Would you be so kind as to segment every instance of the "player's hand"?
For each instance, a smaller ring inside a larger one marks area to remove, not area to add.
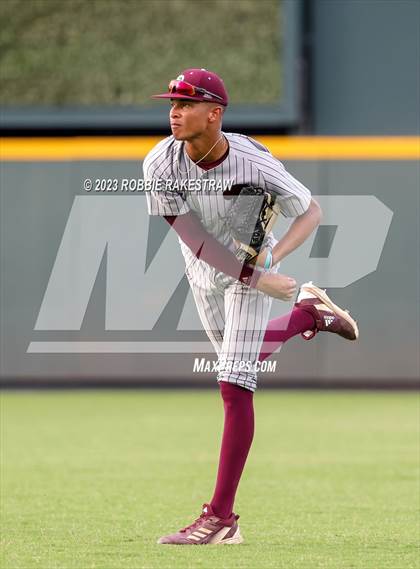
[[[274,298],[286,301],[293,299],[297,291],[297,283],[293,278],[283,275],[268,273],[262,273],[256,285],[256,289]]]

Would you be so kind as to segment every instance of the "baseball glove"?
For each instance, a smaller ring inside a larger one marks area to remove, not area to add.
[[[280,212],[280,208],[276,201],[276,194],[268,192],[262,188],[249,185],[245,185],[240,187],[236,186],[236,193],[233,186],[234,202],[230,210],[228,218],[233,238],[237,247],[235,254],[240,261],[247,264],[254,264],[261,250],[266,234],[270,232]]]

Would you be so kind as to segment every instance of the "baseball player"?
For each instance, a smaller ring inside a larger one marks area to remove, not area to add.
[[[335,305],[325,292],[310,282],[302,285],[293,309],[288,315],[268,321],[273,297],[291,301],[295,296],[298,286],[293,278],[278,273],[279,263],[304,242],[320,223],[321,210],[308,189],[292,176],[264,146],[247,136],[222,131],[222,118],[228,103],[228,95],[222,79],[214,73],[203,69],[187,69],[170,82],[168,91],[153,97],[171,100],[169,116],[172,134],[156,145],[143,161],[144,179],[156,182],[156,189],[147,193],[148,214],[163,216],[177,233],[186,266],[185,270],[202,324],[218,356],[218,381],[224,405],[224,428],[216,484],[213,496],[203,507],[201,515],[191,524],[173,534],[161,537],[158,544],[237,544],[243,541],[233,507],[236,492],[254,434],[253,394],[257,384],[257,365],[293,336],[300,334],[307,340],[319,332],[329,332],[354,341],[358,336],[357,324],[348,312]],[[279,211],[283,216],[295,218],[290,227],[278,242],[270,230]],[[241,239],[248,228],[252,226],[247,238]]]

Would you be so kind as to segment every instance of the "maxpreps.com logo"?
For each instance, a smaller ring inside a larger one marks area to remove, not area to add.
[[[202,333],[202,328],[184,273],[184,264],[174,232],[163,223],[158,230],[153,229],[142,196],[89,196],[75,197],[34,327],[34,336],[28,347],[29,353],[171,353],[210,353],[214,350]],[[376,270],[393,215],[391,211],[374,196],[316,196],[324,212],[323,224],[307,242],[282,263],[281,273],[293,275],[299,283],[314,279],[320,287],[345,287]],[[88,340],[75,339],[82,328],[101,266],[105,268],[105,286],[100,305],[103,333]],[[277,314],[289,309],[286,303],[274,302],[273,313]],[[186,331],[201,331],[192,339],[185,340]],[[279,233],[284,231],[284,223],[278,223],[275,229]],[[37,337],[38,330],[44,334],[42,342]],[[46,331],[52,332],[46,342],[44,338]],[[125,341],[123,332],[130,336],[130,340]],[[132,339],[134,331],[138,335]]]

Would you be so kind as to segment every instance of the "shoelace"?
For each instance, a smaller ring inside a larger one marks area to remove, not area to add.
[[[190,529],[195,529],[195,527],[203,523],[204,520],[208,517],[210,517],[205,513],[203,512],[193,523],[187,526],[180,530],[180,532],[185,532]]]

